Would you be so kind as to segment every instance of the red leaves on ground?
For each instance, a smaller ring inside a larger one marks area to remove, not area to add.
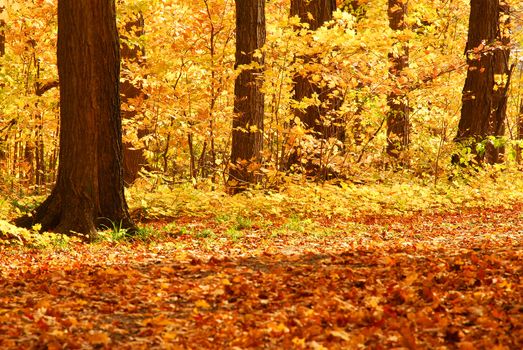
[[[260,231],[216,254],[207,246],[202,249],[201,241],[186,235],[172,242],[192,247],[193,258],[172,244],[161,247],[144,247],[76,246],[77,251],[48,254],[44,251],[1,251],[0,306],[0,347],[5,348],[48,348],[196,349],[213,348],[323,349],[390,348],[423,349],[441,348],[458,349],[523,349],[523,258],[520,208],[513,208],[444,215],[420,215],[408,218],[387,217],[361,220],[367,229],[355,231],[341,218],[326,220],[335,233],[314,238],[304,233],[268,239],[267,232]],[[244,252],[254,246],[264,250],[249,254]]]

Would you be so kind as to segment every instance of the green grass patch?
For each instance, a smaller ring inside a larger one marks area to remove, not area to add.
[[[333,233],[325,231],[321,220],[334,220],[341,226],[335,230],[360,232],[366,229],[359,224],[350,224],[351,219],[371,215],[410,215],[422,212],[456,212],[469,208],[509,207],[523,200],[523,177],[519,171],[491,169],[461,174],[450,179],[442,178],[435,184],[424,179],[411,176],[408,172],[386,173],[375,176],[376,181],[365,184],[355,184],[348,182],[326,183],[321,185],[308,182],[298,183],[289,182],[277,190],[252,190],[230,197],[222,190],[208,191],[196,189],[189,185],[161,186],[152,191],[142,185],[131,187],[127,192],[129,206],[136,218],[146,220],[166,219],[173,218],[172,222],[161,229],[143,226],[133,235],[115,224],[100,233],[99,242],[149,242],[167,240],[186,235],[201,240],[216,240],[219,236],[238,242],[255,228],[267,238],[291,235],[327,236]],[[23,230],[10,225],[7,221],[34,207],[42,200],[42,196],[28,197],[17,199],[0,197],[0,235],[0,245],[22,245],[38,247],[67,247],[72,242],[60,236],[41,235],[35,230]],[[183,225],[173,221],[177,218],[184,218]],[[194,221],[204,225],[193,225]]]

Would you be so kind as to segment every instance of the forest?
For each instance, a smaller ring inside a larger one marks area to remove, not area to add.
[[[482,349],[523,349],[523,2],[513,0],[0,0],[0,346],[4,349]]]

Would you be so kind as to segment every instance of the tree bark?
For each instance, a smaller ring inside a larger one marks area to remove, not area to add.
[[[6,23],[4,19],[0,18],[0,57],[3,57],[5,54],[5,46],[6,42],[5,31]],[[3,1],[0,1],[0,17],[1,17],[3,13],[5,10],[5,6]]]
[[[231,167],[228,181],[228,185],[231,193],[236,193],[245,189],[248,184],[258,183],[260,176],[258,170],[262,160],[261,153],[263,146],[264,95],[261,89],[264,58],[255,54],[257,50],[262,48],[265,42],[266,35],[265,18],[265,0],[236,0],[236,40],[235,69],[241,69],[241,65],[257,64],[257,67],[242,69],[235,82],[235,90],[234,113],[232,137]]]
[[[343,143],[345,139],[345,126],[342,119],[336,115],[336,111],[342,103],[341,99],[331,95],[333,88],[322,87],[320,83],[313,82],[308,70],[316,64],[318,57],[313,55],[299,57],[304,62],[302,72],[297,72],[293,78],[294,87],[293,92],[293,99],[298,102],[317,95],[319,104],[310,105],[303,109],[296,109],[292,112],[298,117],[304,128],[313,133],[314,138],[319,141],[318,154],[306,154],[300,155],[300,144],[291,145],[292,148],[287,163],[287,168],[291,169],[298,164],[302,164],[306,173],[313,176],[324,179],[332,175],[329,170],[323,163],[324,150],[330,147],[326,141],[332,138]],[[290,15],[299,17],[302,23],[308,23],[310,31],[314,31],[333,18],[333,13],[336,9],[336,0],[291,0]]]
[[[455,141],[466,147],[470,147],[478,163],[485,162],[491,164],[503,161],[504,147],[496,147],[490,142],[486,140],[489,136],[499,137],[504,135],[507,101],[507,93],[510,71],[508,62],[510,53],[509,20],[509,6],[497,0],[471,0],[471,10],[469,20],[469,29],[466,49],[468,68],[467,76],[463,90],[461,116]],[[459,156],[454,155],[453,162],[459,162]],[[486,147],[477,147],[483,143]]]
[[[134,225],[129,215],[124,193],[122,163],[122,143],[119,86],[120,59],[115,7],[114,1],[100,0],[58,0],[58,66],[60,93],[60,150],[57,182],[51,194],[35,211],[32,216],[26,216],[18,219],[15,223],[26,227],[38,223],[42,224],[42,229],[68,234],[82,234],[91,238],[95,236],[97,228],[117,226],[123,228],[134,229]]]
[[[301,101],[305,98],[310,98],[315,94],[319,95],[321,106],[309,106],[304,110],[294,110],[294,114],[298,117],[304,126],[315,133],[318,139],[328,139],[333,137],[341,141],[345,139],[345,128],[341,121],[331,114],[339,107],[341,100],[329,96],[332,90],[310,81],[307,71],[294,76],[294,100]],[[301,23],[309,23],[309,29],[313,31],[318,29],[326,22],[332,20],[334,11],[336,10],[336,0],[291,0],[290,16],[299,16]],[[303,57],[305,65],[312,63],[315,57]]]
[[[389,109],[387,116],[387,154],[395,158],[400,158],[403,151],[408,147],[409,141],[409,110],[407,97],[399,86],[395,86],[386,99]],[[389,74],[393,81],[395,81],[402,76],[404,69],[408,67],[409,55],[407,43],[399,42],[395,44],[396,50],[389,52],[389,59],[390,63]],[[405,19],[407,12],[407,6],[408,2],[403,0],[388,0],[388,15],[390,28],[395,31],[401,31],[406,29]]]

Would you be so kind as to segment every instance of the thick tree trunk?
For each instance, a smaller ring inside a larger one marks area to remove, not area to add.
[[[389,109],[387,117],[387,154],[395,158],[399,158],[402,152],[408,147],[409,141],[409,110],[407,98],[404,93],[397,87],[393,87],[393,90],[388,94],[387,102]],[[397,49],[389,53],[390,66],[389,71],[390,76],[395,81],[402,76],[404,69],[408,67],[409,56],[407,43],[396,42]],[[405,19],[407,12],[407,1],[399,0],[388,0],[388,9],[389,25],[392,30],[399,31],[406,29]]]
[[[256,183],[259,179],[258,169],[261,164],[261,154],[263,142],[264,95],[261,90],[262,84],[261,76],[264,68],[243,69],[235,80],[235,94],[232,139],[231,168],[228,183],[231,193],[236,193],[242,190],[250,183]],[[259,49],[264,45],[266,36],[265,19],[265,0],[236,0],[236,40],[235,69],[254,62],[261,66],[264,62],[263,57],[255,57],[255,51]]]
[[[69,234],[78,233],[93,237],[98,227],[116,225],[123,228],[135,228],[129,216],[124,194],[122,167],[122,144],[119,87],[119,48],[114,1],[100,0],[58,0],[58,68],[61,97],[60,102],[60,147],[58,176],[56,185],[51,194],[36,210],[32,217],[22,217],[16,222],[26,227],[39,222],[43,229]]]
[[[497,0],[471,0],[471,7],[468,38],[466,49],[467,61],[469,67],[463,91],[462,100],[461,118],[458,127],[458,131],[455,141],[466,147],[470,147],[472,152],[476,154],[476,160],[480,163],[485,162],[490,164],[503,161],[503,147],[494,147],[491,142],[486,142],[485,148],[477,146],[491,136],[498,137],[504,135],[505,131],[504,126],[506,114],[508,81],[510,73],[508,62],[510,53],[509,44],[510,40],[508,22],[509,6]],[[456,155],[453,160],[458,162]]]

